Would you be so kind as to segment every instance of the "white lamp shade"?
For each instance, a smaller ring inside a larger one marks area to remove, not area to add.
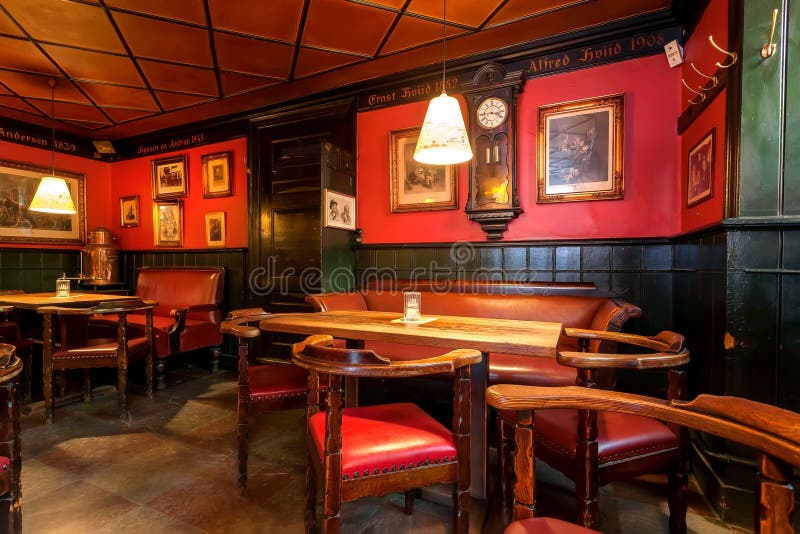
[[[31,203],[29,209],[33,211],[58,214],[76,214],[76,209],[66,183],[62,178],[51,176],[47,176],[42,178]]]
[[[433,98],[430,103],[423,123],[413,157],[417,161],[424,164],[441,165],[461,163],[470,160],[473,156],[460,107],[457,99],[443,92],[440,96]]]

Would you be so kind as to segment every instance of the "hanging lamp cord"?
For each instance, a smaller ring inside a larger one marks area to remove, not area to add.
[[[48,82],[51,89],[51,176],[55,176],[54,164],[55,148],[55,137],[54,106],[54,93],[56,82],[52,79]]]
[[[443,0],[443,50],[442,87],[442,91],[445,92],[446,68],[446,5],[446,0]]]

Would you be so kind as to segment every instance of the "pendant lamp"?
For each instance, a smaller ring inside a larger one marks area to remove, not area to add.
[[[55,151],[55,122],[53,122],[51,140],[51,175],[42,178],[29,207],[29,210],[48,213],[59,214],[76,214],[76,209],[66,183],[64,179],[59,177],[55,176],[55,167],[54,163]],[[54,91],[56,83],[54,79],[50,79],[48,83],[51,89],[51,121],[54,121]]]
[[[446,72],[446,0],[443,0],[443,44],[442,91],[441,95],[433,98],[429,104],[413,156],[414,160],[424,164],[441,165],[461,163],[470,160],[473,156],[460,107],[456,98],[447,95],[445,90]]]

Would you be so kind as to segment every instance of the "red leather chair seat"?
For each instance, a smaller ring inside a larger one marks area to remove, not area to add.
[[[343,409],[342,422],[342,468],[343,478],[373,475],[392,471],[409,469],[423,464],[456,462],[457,454],[451,431],[442,425],[413,403],[396,403],[382,405],[348,408]],[[320,458],[324,458],[325,412],[318,412],[309,419],[310,432]]]
[[[81,359],[104,358],[116,358],[118,344],[117,340],[90,340],[97,343],[89,346],[69,350],[53,352],[53,359]],[[128,356],[129,360],[136,356],[143,355],[149,347],[147,339],[143,337],[128,340]]]
[[[678,438],[664,423],[648,418],[611,412],[597,412],[598,438],[598,452],[600,464],[631,457],[673,449],[678,446]],[[535,413],[536,439],[555,449],[575,456],[577,436],[577,410],[549,409]]]
[[[308,371],[295,365],[281,364],[267,364],[265,365],[255,365],[248,368],[248,382],[251,401],[266,401],[284,397],[304,397],[307,391],[308,379]]]
[[[504,534],[601,534],[597,531],[588,529],[578,525],[552,518],[542,517],[534,517],[513,522],[504,530]]]
[[[0,456],[0,495],[5,494],[9,490],[11,481],[11,463],[9,458],[7,457]]]

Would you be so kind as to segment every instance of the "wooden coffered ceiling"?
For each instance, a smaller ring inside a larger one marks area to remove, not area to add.
[[[442,64],[443,0],[0,0],[0,115],[51,127],[51,98],[48,80],[56,79],[54,115],[57,129],[90,137],[116,139],[206,119],[240,113],[374,79]],[[670,12],[670,0],[450,0],[447,6],[447,60],[453,61],[635,17]]]

